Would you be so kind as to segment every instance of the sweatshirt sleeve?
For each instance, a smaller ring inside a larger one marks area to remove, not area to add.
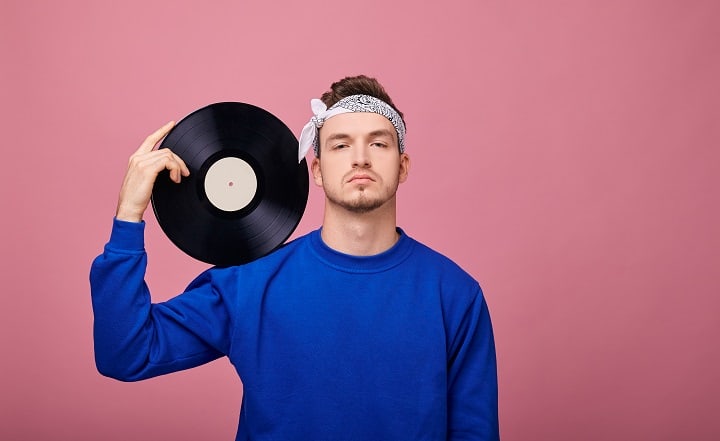
[[[494,441],[499,440],[498,395],[496,357],[493,333],[488,307],[478,286],[478,292],[461,321],[450,350],[448,364],[448,441],[471,440]]]
[[[115,219],[110,240],[106,245],[103,253],[93,261],[90,273],[90,281],[94,323],[93,329],[96,366],[101,374],[124,381],[135,381],[189,368],[211,361],[227,353],[229,348],[230,320],[223,297],[213,282],[212,271],[207,271],[197,278],[184,293],[166,302],[153,304],[144,278],[147,264],[147,257],[144,247],[144,223],[125,222]]]

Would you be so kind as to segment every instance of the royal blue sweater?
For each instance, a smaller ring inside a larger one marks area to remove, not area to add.
[[[477,282],[451,261],[402,233],[398,242],[389,251],[365,258],[338,253],[324,244],[318,230],[289,243],[265,257],[242,266],[208,269],[192,282],[185,292],[166,302],[153,304],[144,280],[147,258],[144,249],[144,224],[114,221],[111,237],[102,254],[93,262],[90,276],[94,317],[95,357],[100,373],[124,381],[139,380],[197,366],[226,355],[238,372],[244,387],[236,440],[498,440],[496,357],[488,307]]]

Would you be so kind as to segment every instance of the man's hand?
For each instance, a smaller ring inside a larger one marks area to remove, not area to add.
[[[146,209],[149,204],[155,179],[162,170],[169,170],[171,180],[177,183],[181,182],[181,178],[189,176],[189,170],[183,160],[167,148],[154,150],[155,145],[171,130],[175,123],[171,121],[147,137],[135,153],[130,157],[129,164],[120,192],[116,215],[116,219],[134,222],[140,222]]]

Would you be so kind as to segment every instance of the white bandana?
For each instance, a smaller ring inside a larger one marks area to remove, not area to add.
[[[318,138],[319,130],[327,119],[339,114],[351,112],[367,112],[380,114],[385,117],[392,123],[398,134],[399,147],[400,153],[404,152],[405,126],[399,114],[390,105],[379,99],[368,95],[351,95],[340,100],[328,109],[324,103],[318,99],[311,99],[311,107],[314,115],[302,130],[299,141],[298,159],[299,163],[304,158],[310,147],[314,148],[315,155],[318,156],[319,140]]]

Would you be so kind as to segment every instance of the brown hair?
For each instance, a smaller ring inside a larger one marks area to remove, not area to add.
[[[394,104],[392,100],[383,87],[376,79],[363,75],[346,77],[332,84],[329,91],[325,92],[320,98],[328,108],[335,104],[341,99],[349,96],[361,94],[373,96],[389,104],[400,116],[404,120],[403,115]]]

